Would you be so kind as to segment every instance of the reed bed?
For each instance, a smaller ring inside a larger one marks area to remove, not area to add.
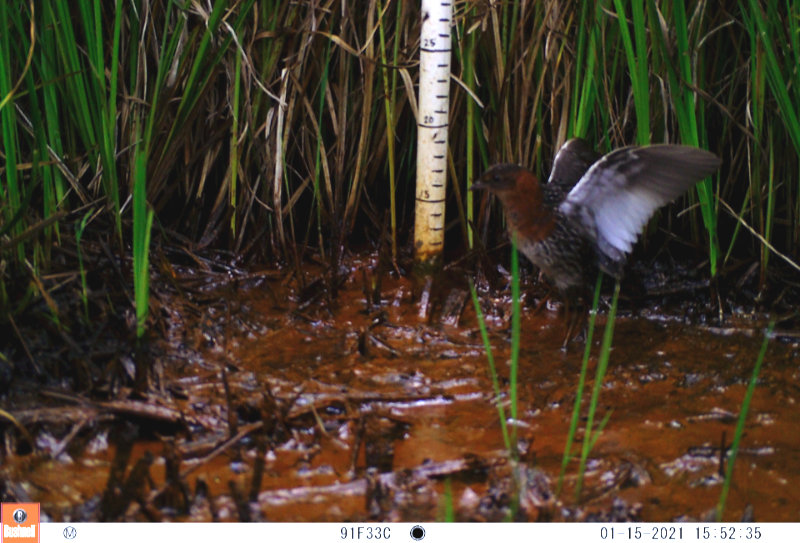
[[[136,311],[137,334],[145,332],[152,248],[173,244],[191,252],[214,248],[234,255],[237,263],[280,263],[299,267],[310,251],[336,264],[347,248],[389,242],[395,262],[408,256],[414,196],[415,88],[420,18],[418,3],[398,0],[292,2],[241,0],[190,1],[148,0],[66,2],[14,0],[0,3],[0,260],[0,319],[23,312],[34,300],[45,300],[56,319],[60,309],[51,294],[65,284],[47,278],[53,270],[85,270],[80,247],[100,243],[123,263],[116,277]],[[447,246],[457,252],[471,246],[476,204],[465,189],[475,175],[494,161],[521,162],[545,178],[554,152],[568,137],[583,136],[603,151],[634,143],[683,142],[707,148],[723,157],[723,167],[684,202],[661,213],[648,232],[676,240],[704,261],[710,279],[757,265],[759,289],[768,289],[785,271],[795,273],[800,252],[800,73],[800,1],[683,2],[670,0],[575,2],[545,1],[468,1],[455,3]],[[85,280],[73,284],[86,296]]]

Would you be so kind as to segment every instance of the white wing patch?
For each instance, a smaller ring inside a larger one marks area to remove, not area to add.
[[[662,205],[660,201],[648,192],[637,187],[632,190],[620,193],[614,198],[607,198],[595,210],[595,217],[598,234],[610,245],[619,251],[626,253],[630,252],[645,224],[656,209]]]
[[[580,221],[591,235],[596,235],[597,247],[601,265],[610,260],[620,271],[626,255],[630,253],[645,224],[657,209],[671,201],[718,168],[720,161],[714,154],[693,147],[674,145],[655,145],[646,147],[630,147],[616,150],[592,165],[566,197],[558,209],[565,215],[573,217]]]

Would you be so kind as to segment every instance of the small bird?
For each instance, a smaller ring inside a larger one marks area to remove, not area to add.
[[[536,265],[561,294],[567,315],[567,330],[564,347],[584,326],[588,309],[586,303],[589,286],[596,276],[598,268],[617,279],[621,277],[626,259],[644,226],[657,209],[670,202],[716,170],[722,162],[715,154],[694,147],[670,144],[620,148],[602,157],[582,138],[567,141],[556,154],[548,182],[542,185],[530,171],[515,164],[499,164],[490,168],[471,186],[471,190],[485,189],[494,194],[504,206],[509,232],[516,235],[518,247],[531,262]],[[579,303],[577,312],[571,312],[575,302]]]

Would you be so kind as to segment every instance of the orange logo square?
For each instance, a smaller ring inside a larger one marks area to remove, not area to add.
[[[2,522],[2,531],[0,531],[0,543],[39,543],[40,521],[40,503],[2,503],[0,506],[0,518]]]

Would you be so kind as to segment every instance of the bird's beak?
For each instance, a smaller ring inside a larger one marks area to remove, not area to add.
[[[488,189],[488,185],[480,181],[480,179],[477,181],[473,182],[469,189],[470,191],[474,191]]]

